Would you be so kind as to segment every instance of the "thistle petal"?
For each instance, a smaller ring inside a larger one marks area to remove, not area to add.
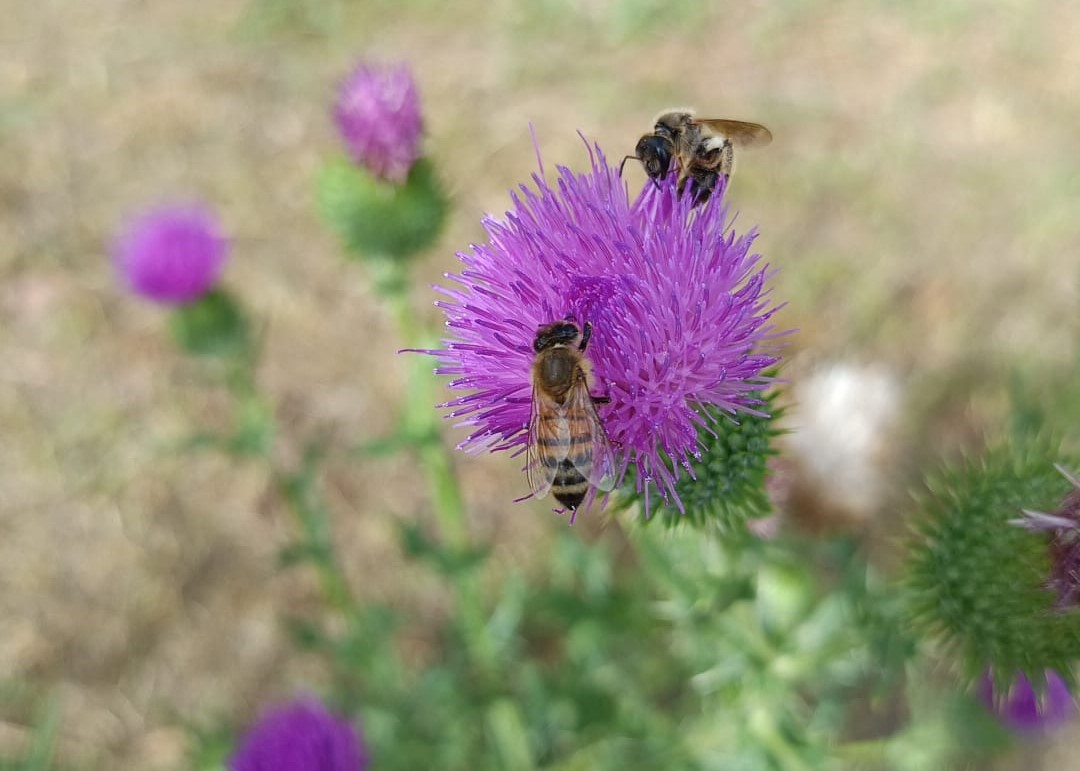
[[[1022,509],[1024,517],[1007,520],[1009,524],[1033,531],[1050,531],[1067,528],[1076,528],[1076,523],[1069,519],[1055,515],[1026,509]]]

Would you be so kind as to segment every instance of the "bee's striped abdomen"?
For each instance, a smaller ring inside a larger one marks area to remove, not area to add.
[[[556,500],[569,509],[574,510],[581,504],[589,488],[589,483],[568,458],[561,461],[557,469],[554,481],[551,490]]]
[[[571,414],[566,416],[569,438],[565,444],[566,456],[558,465],[552,487],[553,496],[563,505],[572,510],[576,509],[582,502],[590,486],[586,476],[592,464],[592,447],[589,423],[585,415]]]

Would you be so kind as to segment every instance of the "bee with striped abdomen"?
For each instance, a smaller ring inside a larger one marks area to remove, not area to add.
[[[603,491],[611,490],[615,482],[615,460],[610,444],[594,405],[607,402],[608,398],[591,396],[591,369],[584,354],[593,330],[587,321],[581,329],[570,317],[539,328],[533,344],[536,355],[532,367],[532,401],[528,437],[526,471],[533,497],[544,498],[550,490],[561,504],[573,513],[581,505],[591,486]]]
[[[635,148],[635,154],[624,159],[636,158],[642,163],[647,175],[656,183],[666,177],[674,158],[678,166],[677,188],[680,195],[691,180],[695,205],[703,202],[709,198],[721,177],[727,182],[734,170],[734,147],[764,146],[772,142],[772,134],[765,126],[755,123],[725,119],[698,119],[690,110],[674,110],[663,113],[656,118],[653,131],[641,137]]]

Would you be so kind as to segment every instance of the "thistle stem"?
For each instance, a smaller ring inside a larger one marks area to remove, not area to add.
[[[887,760],[890,737],[876,739],[850,742],[839,744],[835,749],[838,756],[849,762],[856,763],[881,763]]]
[[[256,455],[266,464],[273,485],[281,494],[301,534],[301,546],[309,555],[316,568],[321,591],[328,604],[344,616],[354,614],[356,602],[345,575],[336,557],[329,525],[329,512],[316,487],[308,477],[308,469],[292,472],[281,467],[270,451],[270,442],[258,444]],[[267,421],[272,421],[266,398],[258,391],[255,373],[258,357],[256,351],[250,350],[240,357],[228,378],[229,388],[242,415],[265,415]]]
[[[271,474],[289,507],[291,513],[304,535],[306,545],[313,553],[322,592],[329,605],[344,616],[352,615],[356,608],[356,602],[343,571],[337,560],[328,524],[328,513],[320,501],[312,501],[305,484],[298,484],[294,477],[271,464]]]
[[[451,457],[441,438],[440,421],[435,410],[437,381],[429,363],[417,357],[411,364],[407,388],[402,428],[409,443],[417,446],[420,460],[430,486],[434,511],[447,548],[463,553],[470,546],[470,539],[466,525],[463,498]],[[454,582],[458,597],[458,610],[469,650],[482,669],[489,670],[496,655],[486,631],[477,576],[471,573],[457,573]],[[399,260],[389,259],[384,267],[387,273],[382,276],[383,293],[390,304],[402,338],[408,347],[431,347],[435,342],[432,335],[423,330],[410,306],[406,270]]]
[[[429,363],[414,356],[410,366],[402,428],[407,438],[419,448],[420,458],[431,488],[434,506],[443,536],[451,548],[462,548],[468,545],[469,539],[465,525],[463,499],[451,460],[441,440],[439,419],[434,409],[436,382]],[[409,347],[418,347],[433,345],[432,337],[422,330],[410,305],[404,275],[395,280],[387,281],[385,294],[390,304],[402,338]],[[395,261],[390,264],[403,274],[404,268]]]
[[[788,741],[767,716],[756,717],[751,719],[751,730],[754,736],[769,753],[784,771],[812,771],[813,767]]]

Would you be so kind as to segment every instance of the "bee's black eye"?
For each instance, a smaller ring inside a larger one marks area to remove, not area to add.
[[[659,136],[652,135],[641,138],[637,148],[637,155],[642,161],[648,176],[654,179],[663,178],[667,173],[671,158],[671,149],[667,140]]]

